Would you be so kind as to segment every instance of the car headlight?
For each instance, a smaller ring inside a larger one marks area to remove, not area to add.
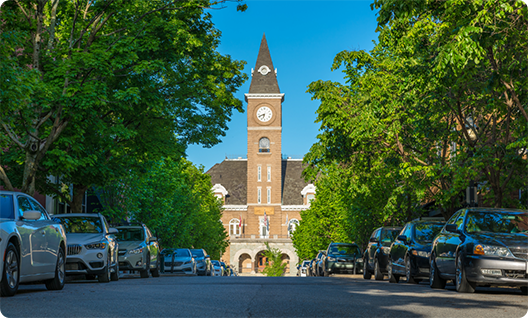
[[[385,246],[381,248],[383,253],[385,254],[389,254],[390,252],[390,247],[387,247]]]
[[[473,254],[478,255],[494,256],[499,257],[514,257],[510,250],[509,249],[505,247],[495,246],[490,245],[478,244],[479,245],[475,245],[473,250]]]
[[[413,250],[412,253],[413,255],[422,257],[426,258],[430,257],[430,252],[422,251]]]
[[[107,247],[107,243],[105,242],[97,242],[99,243],[94,243],[85,245],[85,248],[90,249],[105,249]]]
[[[137,249],[130,250],[126,253],[129,254],[139,254],[143,252],[143,248],[135,248]]]
[[[327,257],[328,261],[332,261],[332,262],[336,261],[336,258],[332,257],[328,257],[328,259]]]

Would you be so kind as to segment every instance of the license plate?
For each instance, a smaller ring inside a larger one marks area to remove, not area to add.
[[[79,268],[78,269],[78,264],[76,263],[72,263],[70,264],[65,264],[65,269],[68,270],[78,270]]]

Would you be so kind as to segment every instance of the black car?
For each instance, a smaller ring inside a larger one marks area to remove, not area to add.
[[[389,260],[390,262],[388,271],[389,281],[396,284],[401,276],[405,276],[408,283],[418,283],[423,279],[429,279],[429,259],[433,241],[435,237],[442,229],[446,221],[435,221],[422,219],[418,219],[407,223],[391,246]]]
[[[469,208],[457,211],[449,220],[438,236],[434,239],[430,265],[431,270],[430,283],[431,288],[444,288],[447,280],[454,280],[457,292],[474,292],[477,285],[494,286],[519,286],[523,293],[527,293],[528,283],[528,210],[481,208]]]
[[[363,279],[371,279],[373,273],[376,280],[383,280],[384,276],[388,273],[389,257],[390,247],[402,229],[401,227],[382,227],[373,231],[363,257]]]
[[[326,253],[326,257],[323,258],[323,275],[327,278],[330,274],[341,273],[356,274],[362,272],[363,264],[362,253],[360,247],[355,243],[330,243]]]
[[[190,250],[196,263],[197,271],[197,275],[202,276],[211,276],[212,274],[212,265],[210,259],[210,257],[204,249],[192,249]]]
[[[325,253],[327,253],[323,250],[321,250],[316,257],[314,262],[312,266],[312,270],[313,276],[323,276],[323,258],[325,257]]]

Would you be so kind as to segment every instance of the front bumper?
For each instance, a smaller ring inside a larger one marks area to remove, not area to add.
[[[464,267],[467,280],[482,285],[518,286],[528,286],[528,261],[520,259],[491,257],[475,255],[467,255],[464,259]],[[482,269],[500,270],[501,275],[493,275],[483,274]]]
[[[175,261],[174,263],[170,260],[166,260],[165,259],[164,264],[163,272],[166,273],[180,274],[189,275],[194,273],[194,265],[191,261],[191,263],[184,264],[180,262]]]
[[[120,255],[119,258],[119,269],[122,270],[144,270],[145,268],[145,264],[143,254],[141,253],[142,254]]]
[[[92,274],[96,275],[105,273],[108,257],[108,249],[88,249],[81,245],[68,245],[68,254],[66,259],[65,270],[66,275]]]
[[[343,261],[327,262],[327,271],[330,273],[337,273],[352,274],[354,273],[358,274],[363,272],[363,264],[362,260],[358,259],[355,261],[347,261],[345,262]]]

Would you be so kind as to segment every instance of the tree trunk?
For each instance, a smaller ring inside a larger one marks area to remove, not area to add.
[[[75,184],[73,186],[73,194],[71,208],[71,212],[74,213],[82,213],[82,204],[85,193],[88,188],[89,187],[85,185]]]

